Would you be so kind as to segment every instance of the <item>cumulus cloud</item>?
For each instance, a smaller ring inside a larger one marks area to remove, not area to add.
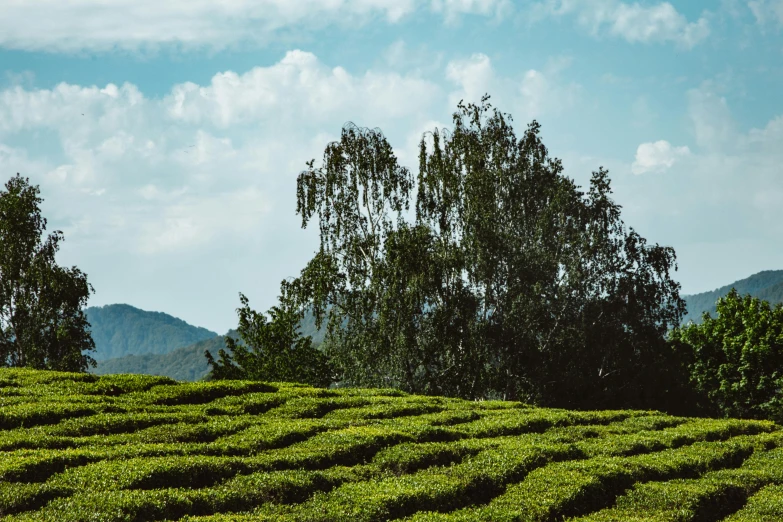
[[[380,74],[369,71],[360,77],[354,77],[341,67],[328,68],[311,53],[297,50],[288,52],[280,62],[268,67],[257,67],[241,75],[231,71],[215,75],[209,86],[200,86],[190,82],[175,86],[164,102],[167,113],[171,119],[195,125],[206,123],[223,128],[234,125],[263,124],[274,114],[285,113],[286,119],[299,125],[301,121],[320,122],[346,114],[346,107],[354,106],[368,109],[363,114],[370,118],[386,115],[400,117],[421,111],[435,101],[438,91],[433,83],[418,78],[391,73]],[[382,105],[375,100],[384,100]]]
[[[93,230],[102,228],[106,237],[123,237],[127,247],[139,254],[196,249],[216,238],[240,237],[247,231],[232,224],[243,223],[243,227],[261,227],[265,214],[280,198],[273,195],[284,189],[290,196],[292,180],[310,158],[319,157],[328,141],[338,138],[341,125],[351,118],[359,125],[394,128],[394,121],[415,117],[439,99],[439,88],[431,82],[395,73],[368,72],[354,76],[341,67],[328,68],[312,53],[291,50],[277,63],[240,74],[230,71],[216,74],[208,85],[176,84],[163,98],[146,98],[135,85],[80,86],[62,83],[51,89],[26,89],[19,85],[0,91],[0,165],[28,172],[46,188],[66,202],[57,211],[65,221],[77,223],[86,215],[120,216],[91,225]],[[31,151],[3,145],[4,140],[24,132],[50,132],[56,136],[55,147],[35,151],[47,161],[28,160]]]
[[[455,106],[462,99],[475,103],[497,83],[495,73],[489,57],[482,53],[475,53],[468,58],[451,60],[446,67],[446,78],[459,87],[458,91],[452,93],[450,97],[450,105]]]
[[[468,58],[451,60],[446,67],[446,77],[458,88],[449,94],[449,106],[454,108],[459,101],[478,103],[484,93],[491,93],[493,105],[513,114],[514,118],[520,121],[527,121],[545,114],[559,114],[573,106],[577,100],[582,88],[576,83],[564,83],[561,78],[561,72],[570,66],[571,61],[570,57],[555,57],[549,60],[543,70],[529,69],[519,77],[502,77],[497,75],[488,56],[481,53],[476,53]]]
[[[632,165],[632,172],[637,175],[649,172],[659,172],[667,170],[673,166],[678,160],[689,155],[690,151],[687,146],[675,147],[665,140],[658,140],[660,141],[640,144],[637,149],[634,163]]]
[[[226,0],[219,2],[203,0],[113,0],[109,3],[101,0],[33,0],[4,3],[0,20],[0,47],[12,49],[70,53],[82,51],[103,52],[116,49],[154,51],[162,46],[174,46],[185,49],[208,49],[217,50],[248,44],[262,45],[280,36],[305,27],[310,30],[335,25],[347,30],[378,19],[394,25],[419,10],[441,14],[448,24],[465,14],[497,18],[511,8],[510,0],[259,0]]]
[[[532,5],[531,15],[536,18],[567,15],[576,17],[579,25],[587,29],[595,36],[608,35],[620,37],[631,43],[673,42],[686,48],[691,48],[705,39],[710,33],[709,22],[704,15],[694,22],[690,22],[668,1],[646,6],[636,2],[632,4],[616,0],[545,0]]]
[[[349,120],[361,126],[381,127],[395,150],[407,147],[412,129],[421,129],[435,111],[447,110],[443,87],[408,73],[365,71],[354,74],[340,67],[327,66],[311,53],[291,50],[276,63],[242,72],[223,71],[204,84],[175,84],[163,95],[149,96],[133,84],[89,86],[62,83],[50,88],[29,88],[16,84],[0,90],[0,170],[11,176],[18,171],[40,187],[51,229],[62,229],[67,237],[57,261],[66,265],[75,264],[89,274],[100,296],[97,303],[124,302],[147,308],[159,306],[144,280],[166,281],[161,291],[188,294],[196,279],[223,301],[207,309],[222,307],[220,325],[231,324],[237,291],[258,292],[260,309],[272,303],[281,278],[295,276],[317,247],[317,229],[300,230],[301,220],[295,213],[295,179],[310,158],[321,159],[326,145],[340,136],[340,128]],[[194,304],[190,311],[167,310],[197,324],[214,325],[211,312]],[[266,275],[257,281],[246,274],[256,273],[260,262]],[[213,277],[191,273],[213,269],[221,273]],[[414,149],[402,162],[413,169]],[[187,300],[197,304],[198,295]]]

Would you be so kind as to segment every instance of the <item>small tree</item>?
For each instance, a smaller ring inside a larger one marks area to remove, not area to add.
[[[55,255],[63,238],[62,231],[55,231],[41,243],[40,238],[46,228],[46,219],[41,216],[39,205],[42,201],[38,187],[29,185],[29,179],[17,175],[6,183],[4,191],[0,191],[0,365],[68,371],[84,371],[90,366],[96,366],[93,358],[83,352],[95,349],[83,309],[93,288],[87,281],[87,276],[77,268],[62,268],[55,263]]]
[[[301,315],[285,305],[274,306],[269,310],[270,320],[250,308],[248,299],[240,293],[242,307],[238,309],[239,321],[238,333],[241,342],[236,341],[230,337],[226,337],[226,346],[230,352],[222,349],[218,352],[219,360],[215,360],[208,350],[204,352],[208,363],[212,368],[210,378],[215,379],[249,379],[253,380],[299,382],[324,387],[331,383],[332,377],[326,358],[319,350],[312,346],[311,336],[303,337],[298,330]]]
[[[705,311],[702,324],[690,323],[683,327],[674,329],[670,334],[670,341],[685,355],[692,385],[705,401],[705,407],[713,413],[729,417],[752,418],[765,418],[783,422],[783,304],[778,304],[773,310],[768,302],[747,295],[742,298],[733,288],[730,293],[718,300],[716,319]]]

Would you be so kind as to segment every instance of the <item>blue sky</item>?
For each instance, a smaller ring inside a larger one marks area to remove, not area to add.
[[[679,268],[675,275],[685,294],[711,290],[764,269],[783,269],[783,4],[783,0],[659,1],[581,0],[264,0],[184,1],[14,0],[0,3],[0,169],[6,180],[18,172],[40,186],[50,230],[61,229],[66,234],[57,262],[84,270],[96,290],[89,305],[127,303],[147,310],[162,311],[222,333],[235,326],[239,291],[247,295],[253,308],[263,311],[276,302],[281,279],[296,276],[317,247],[317,230],[302,230],[295,212],[295,180],[309,158],[320,159],[345,122],[382,129],[404,165],[417,172],[417,145],[424,131],[450,126],[458,100],[477,101],[486,91],[495,107],[512,115],[518,136],[532,119],[538,119],[549,153],[564,160],[565,174],[586,187],[592,171],[607,167],[624,222],[651,242],[675,247]]]

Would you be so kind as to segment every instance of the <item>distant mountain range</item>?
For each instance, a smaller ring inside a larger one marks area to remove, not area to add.
[[[96,352],[91,354],[99,364],[91,372],[98,374],[131,373],[167,376],[179,380],[195,381],[204,378],[209,370],[204,353],[207,349],[216,358],[220,349],[225,347],[226,335],[238,340],[237,330],[233,329],[223,335],[189,324],[182,320],[161,312],[148,312],[123,303],[99,307],[89,307],[85,311],[96,346]],[[322,342],[326,329],[317,330],[313,315],[307,313],[300,326],[300,333],[312,336],[314,344]]]
[[[184,321],[164,313],[144,311],[125,304],[86,308],[86,315],[92,327],[92,335],[96,344],[98,365],[92,372],[99,374],[116,373],[136,373],[168,376],[178,380],[193,381],[203,379],[209,370],[204,354],[206,349],[215,356],[225,345],[226,335],[238,340],[237,330],[231,330],[225,335],[219,335],[206,329],[190,325]],[[783,302],[783,270],[773,271],[764,271],[709,292],[682,296],[687,305],[687,313],[683,322],[691,320],[700,324],[702,312],[707,311],[715,318],[717,298],[726,296],[733,286],[742,295],[748,294],[775,304]],[[300,332],[304,335],[311,335],[315,344],[322,342],[325,332],[316,328],[312,314],[307,314],[300,325]]]
[[[217,336],[197,342],[191,345],[179,348],[164,354],[149,353],[140,355],[131,355],[100,361],[93,372],[97,374],[112,374],[127,373],[157,375],[167,376],[177,380],[186,381],[197,381],[203,379],[210,370],[204,354],[207,349],[216,359],[220,349],[225,348],[225,340],[228,335],[238,341],[237,330],[231,330],[224,336]]]
[[[180,319],[164,313],[144,311],[126,304],[113,304],[100,307],[88,307],[85,312],[97,350],[92,355],[97,361],[130,355],[165,354],[182,347],[204,340],[216,337],[218,334],[204,328],[193,326]]]
[[[711,291],[690,295],[682,296],[687,305],[687,313],[683,320],[683,324],[692,319],[695,323],[702,323],[702,313],[706,311],[714,318],[716,317],[716,303],[718,298],[726,296],[733,286],[741,296],[749,294],[753,297],[768,301],[773,305],[783,302],[783,270],[770,270],[757,273],[749,277]]]

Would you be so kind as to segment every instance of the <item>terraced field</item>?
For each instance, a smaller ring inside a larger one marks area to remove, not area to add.
[[[240,382],[180,383],[161,377],[118,375],[106,376],[0,369],[0,518],[9,521],[125,521],[182,520],[212,522],[235,520],[352,521],[608,521],[783,521],[783,430],[769,422],[679,418],[646,411],[606,411],[582,412],[535,408],[512,402],[476,402],[408,395],[394,390],[318,389],[293,384]]]

